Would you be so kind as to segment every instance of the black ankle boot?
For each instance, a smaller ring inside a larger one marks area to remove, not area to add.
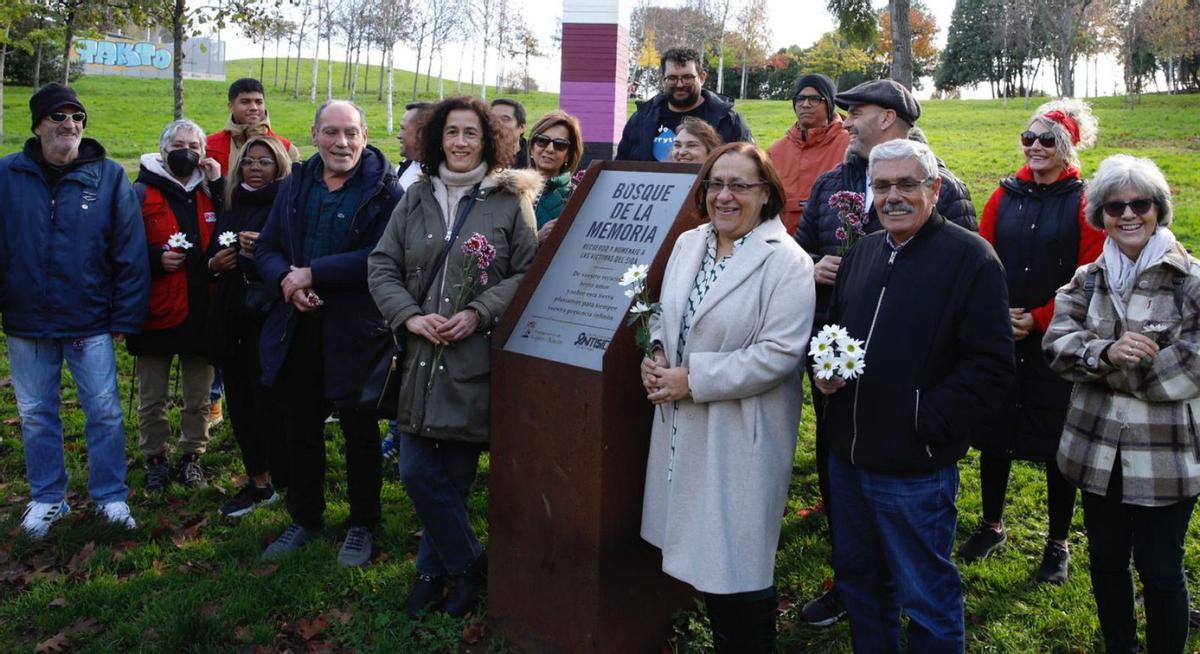
[[[484,552],[470,565],[465,573],[451,576],[454,585],[446,599],[440,606],[441,610],[453,617],[459,618],[463,617],[475,609],[478,603],[480,595],[486,588],[487,564],[486,552]]]
[[[717,654],[773,654],[775,650],[777,598],[772,588],[769,596],[747,599],[746,595],[761,595],[761,592],[726,595],[705,595],[707,611],[713,636],[714,650]]]
[[[415,619],[419,613],[427,610],[433,605],[441,601],[444,595],[445,577],[438,576],[417,575],[406,603],[406,611],[409,617]]]

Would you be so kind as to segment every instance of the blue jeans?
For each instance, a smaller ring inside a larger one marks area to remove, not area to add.
[[[60,411],[63,363],[65,359],[77,387],[77,396],[86,418],[85,428],[89,469],[88,486],[89,496],[98,505],[127,499],[124,419],[118,389],[115,357],[111,335],[103,334],[79,339],[30,339],[8,336],[7,341],[12,380],[21,419],[26,467],[33,500],[46,503],[60,502],[66,498],[67,481]]]
[[[483,450],[481,444],[434,440],[402,433],[400,443],[400,477],[424,530],[419,546],[416,562],[416,571],[419,575],[436,576],[464,574],[483,550],[471,525],[466,502],[477,471],[479,457]]]
[[[855,652],[885,654],[900,652],[899,633],[901,608],[909,616],[908,650],[924,654],[961,653],[965,647],[963,594],[959,572],[951,558],[956,526],[957,466],[950,465],[929,474],[899,475],[870,472],[853,466],[836,455],[830,456],[830,484],[836,516],[832,524],[834,569],[848,618]]]

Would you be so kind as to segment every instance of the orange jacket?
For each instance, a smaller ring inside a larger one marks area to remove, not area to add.
[[[803,131],[794,123],[784,137],[777,141],[768,149],[768,153],[782,180],[787,195],[784,209],[781,213],[782,220],[789,234],[794,233],[800,221],[804,205],[808,198],[813,184],[820,175],[836,167],[843,162],[850,135],[845,131],[841,117],[835,113],[833,121],[827,126]]]

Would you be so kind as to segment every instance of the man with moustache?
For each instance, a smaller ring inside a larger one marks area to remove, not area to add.
[[[51,82],[30,97],[33,136],[20,151],[0,159],[0,287],[0,304],[12,382],[21,423],[27,476],[31,497],[22,517],[21,529],[31,540],[45,539],[52,524],[68,513],[66,468],[60,411],[63,360],[71,371],[86,422],[88,493],[102,519],[126,529],[137,528],[127,502],[124,418],[118,388],[114,342],[140,331],[149,300],[150,278],[146,241],[138,200],[121,165],[108,158],[102,144],[83,136],[89,114],[73,89]]]
[[[768,152],[784,184],[787,196],[781,218],[788,233],[794,233],[815,181],[822,174],[838,166],[844,159],[850,135],[844,128],[842,119],[835,109],[834,99],[837,92],[836,83],[827,76],[817,73],[804,76],[799,80],[792,102],[797,120],[784,136],[769,148]]]
[[[672,48],[663,53],[660,63],[663,91],[650,100],[638,103],[636,113],[626,122],[616,156],[616,160],[665,161],[669,159],[677,129],[685,116],[695,116],[710,124],[726,143],[738,141],[754,142],[749,126],[734,109],[732,101],[702,88],[707,76],[697,51],[685,48]]]
[[[350,102],[331,99],[317,108],[311,138],[319,153],[304,162],[283,180],[256,248],[256,262],[261,280],[280,289],[282,301],[268,314],[261,333],[262,382],[277,392],[284,410],[289,456],[289,485],[286,504],[293,523],[262,553],[265,560],[285,555],[320,537],[324,526],[325,418],[336,408],[345,446],[350,510],[347,535],[336,558],[341,566],[361,566],[371,559],[373,532],[381,517],[382,457],[376,407],[361,405],[360,398],[368,365],[367,337],[387,328],[367,288],[367,258],[379,239],[402,192],[384,153],[367,143],[367,127],[363,109]]]
[[[965,641],[962,585],[952,554],[956,523],[957,463],[967,452],[969,432],[979,418],[998,408],[1015,376],[1013,343],[1003,267],[991,246],[976,234],[946,220],[934,206],[943,186],[936,158],[926,145],[907,139],[897,139],[877,145],[870,153],[868,170],[875,212],[884,230],[866,236],[844,255],[827,317],[864,343],[866,359],[861,377],[816,379],[815,386],[824,396],[830,444],[829,479],[832,504],[833,561],[841,598],[847,611],[854,650],[861,653],[900,652],[900,610],[908,614],[908,650],[925,654],[962,653]]]
[[[921,112],[919,103],[904,86],[892,80],[871,80],[835,96],[835,104],[849,112],[843,123],[849,136],[845,162],[819,177],[813,186],[795,234],[796,241],[814,258],[817,289],[816,318],[812,326],[815,334],[827,321],[825,317],[838,274],[843,244],[838,235],[843,226],[838,210],[830,205],[830,199],[836,192],[849,191],[861,194],[864,200],[863,230],[868,234],[884,229],[873,205],[867,165],[868,158],[876,145],[890,140],[908,138]],[[974,210],[967,187],[938,160],[939,191],[935,196],[939,215],[951,222],[973,231],[977,229]],[[829,439],[824,403],[814,403],[816,426],[816,456],[819,486],[827,518],[833,519],[828,475]],[[845,615],[835,586],[804,605],[800,618],[813,626],[828,626]]]

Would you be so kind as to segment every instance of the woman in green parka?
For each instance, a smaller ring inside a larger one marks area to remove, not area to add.
[[[393,212],[384,234],[367,261],[370,291],[383,317],[405,345],[398,409],[400,476],[424,531],[416,559],[416,578],[406,606],[410,616],[431,609],[460,617],[473,610],[484,583],[487,559],[471,525],[466,502],[480,458],[489,441],[490,335],[534,257],[537,246],[532,202],[543,182],[534,171],[505,169],[515,150],[510,134],[480,101],[465,97],[448,99],[429,109],[419,135],[423,176],[409,188]],[[466,245],[483,239],[495,250],[482,275],[468,274]],[[437,262],[443,249],[448,253],[440,266]]]
[[[528,144],[530,165],[545,179],[544,187],[534,204],[538,230],[538,242],[544,241],[553,228],[575,186],[572,177],[583,156],[584,146],[580,124],[574,116],[560,110],[555,110],[545,115],[533,126]]]

